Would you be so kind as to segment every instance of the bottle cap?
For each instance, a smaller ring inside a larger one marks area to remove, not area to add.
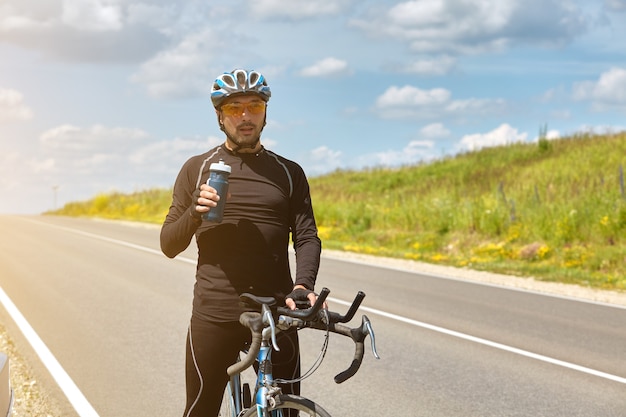
[[[223,160],[221,158],[218,163],[212,163],[210,166],[210,170],[213,171],[220,171],[224,172],[231,173],[231,168],[229,165],[225,164]]]

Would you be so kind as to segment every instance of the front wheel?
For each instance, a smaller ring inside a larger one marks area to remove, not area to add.
[[[233,395],[231,389],[231,383],[229,382],[226,387],[224,393],[222,403],[217,417],[236,417],[236,409]]]
[[[272,417],[331,417],[329,413],[325,411],[322,407],[310,400],[299,396],[288,394],[278,395],[276,399],[277,403],[275,407],[270,408],[271,414]],[[254,403],[251,408],[244,413],[242,417],[259,417]]]
[[[237,409],[247,408],[251,406],[251,394],[249,384],[245,383],[241,385],[242,389],[240,394],[236,399],[232,392],[233,386],[239,386],[239,380],[237,379],[234,381],[230,380],[225,389],[221,406],[217,417],[237,417]],[[236,405],[235,400],[239,403]]]

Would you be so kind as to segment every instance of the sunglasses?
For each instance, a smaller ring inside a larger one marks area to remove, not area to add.
[[[225,104],[221,106],[221,110],[224,115],[234,117],[239,117],[243,115],[244,111],[248,114],[260,114],[264,112],[266,108],[266,103],[263,101],[253,101],[245,104],[243,103],[231,103]]]

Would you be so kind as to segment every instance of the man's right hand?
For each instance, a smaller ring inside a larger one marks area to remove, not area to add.
[[[192,196],[192,204],[190,212],[192,216],[197,219],[201,219],[202,215],[209,212],[212,208],[217,206],[217,202],[220,198],[215,189],[206,184],[202,184],[199,188],[195,190]]]

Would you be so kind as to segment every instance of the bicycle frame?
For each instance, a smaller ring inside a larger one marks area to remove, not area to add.
[[[255,395],[255,402],[253,406],[256,407],[258,416],[267,417],[283,417],[283,410],[275,410],[268,413],[268,407],[275,404],[268,404],[268,398],[271,400],[275,396],[281,393],[281,388],[274,386],[273,381],[271,357],[272,349],[279,350],[277,344],[275,336],[276,332],[273,318],[270,310],[265,306],[263,306],[263,313],[270,326],[264,332],[259,352],[256,360],[259,365],[254,389]],[[241,374],[236,374],[231,377],[227,385],[227,391],[232,400],[234,416],[239,416],[244,409],[242,394],[242,389]]]
[[[270,405],[267,400],[274,395],[280,394],[280,388],[273,386],[273,377],[271,369],[271,358],[272,348],[270,344],[263,343],[257,356],[257,360],[259,364],[254,390],[255,394],[255,402],[251,405],[256,407],[258,416],[283,417],[282,410],[275,410],[268,413],[267,409]],[[229,380],[226,389],[227,395],[230,399],[234,414],[236,416],[240,415],[244,409],[245,404],[242,393],[242,378],[240,374],[235,374]],[[221,416],[224,417],[234,417],[232,416]]]
[[[259,368],[257,373],[257,377],[255,391],[256,407],[258,416],[268,416],[268,398],[272,398],[272,395],[280,393],[280,388],[272,386],[273,380],[271,360],[272,347],[268,344],[262,343],[257,359],[259,364]],[[280,410],[270,412],[269,416],[274,417],[282,417],[282,411]]]

